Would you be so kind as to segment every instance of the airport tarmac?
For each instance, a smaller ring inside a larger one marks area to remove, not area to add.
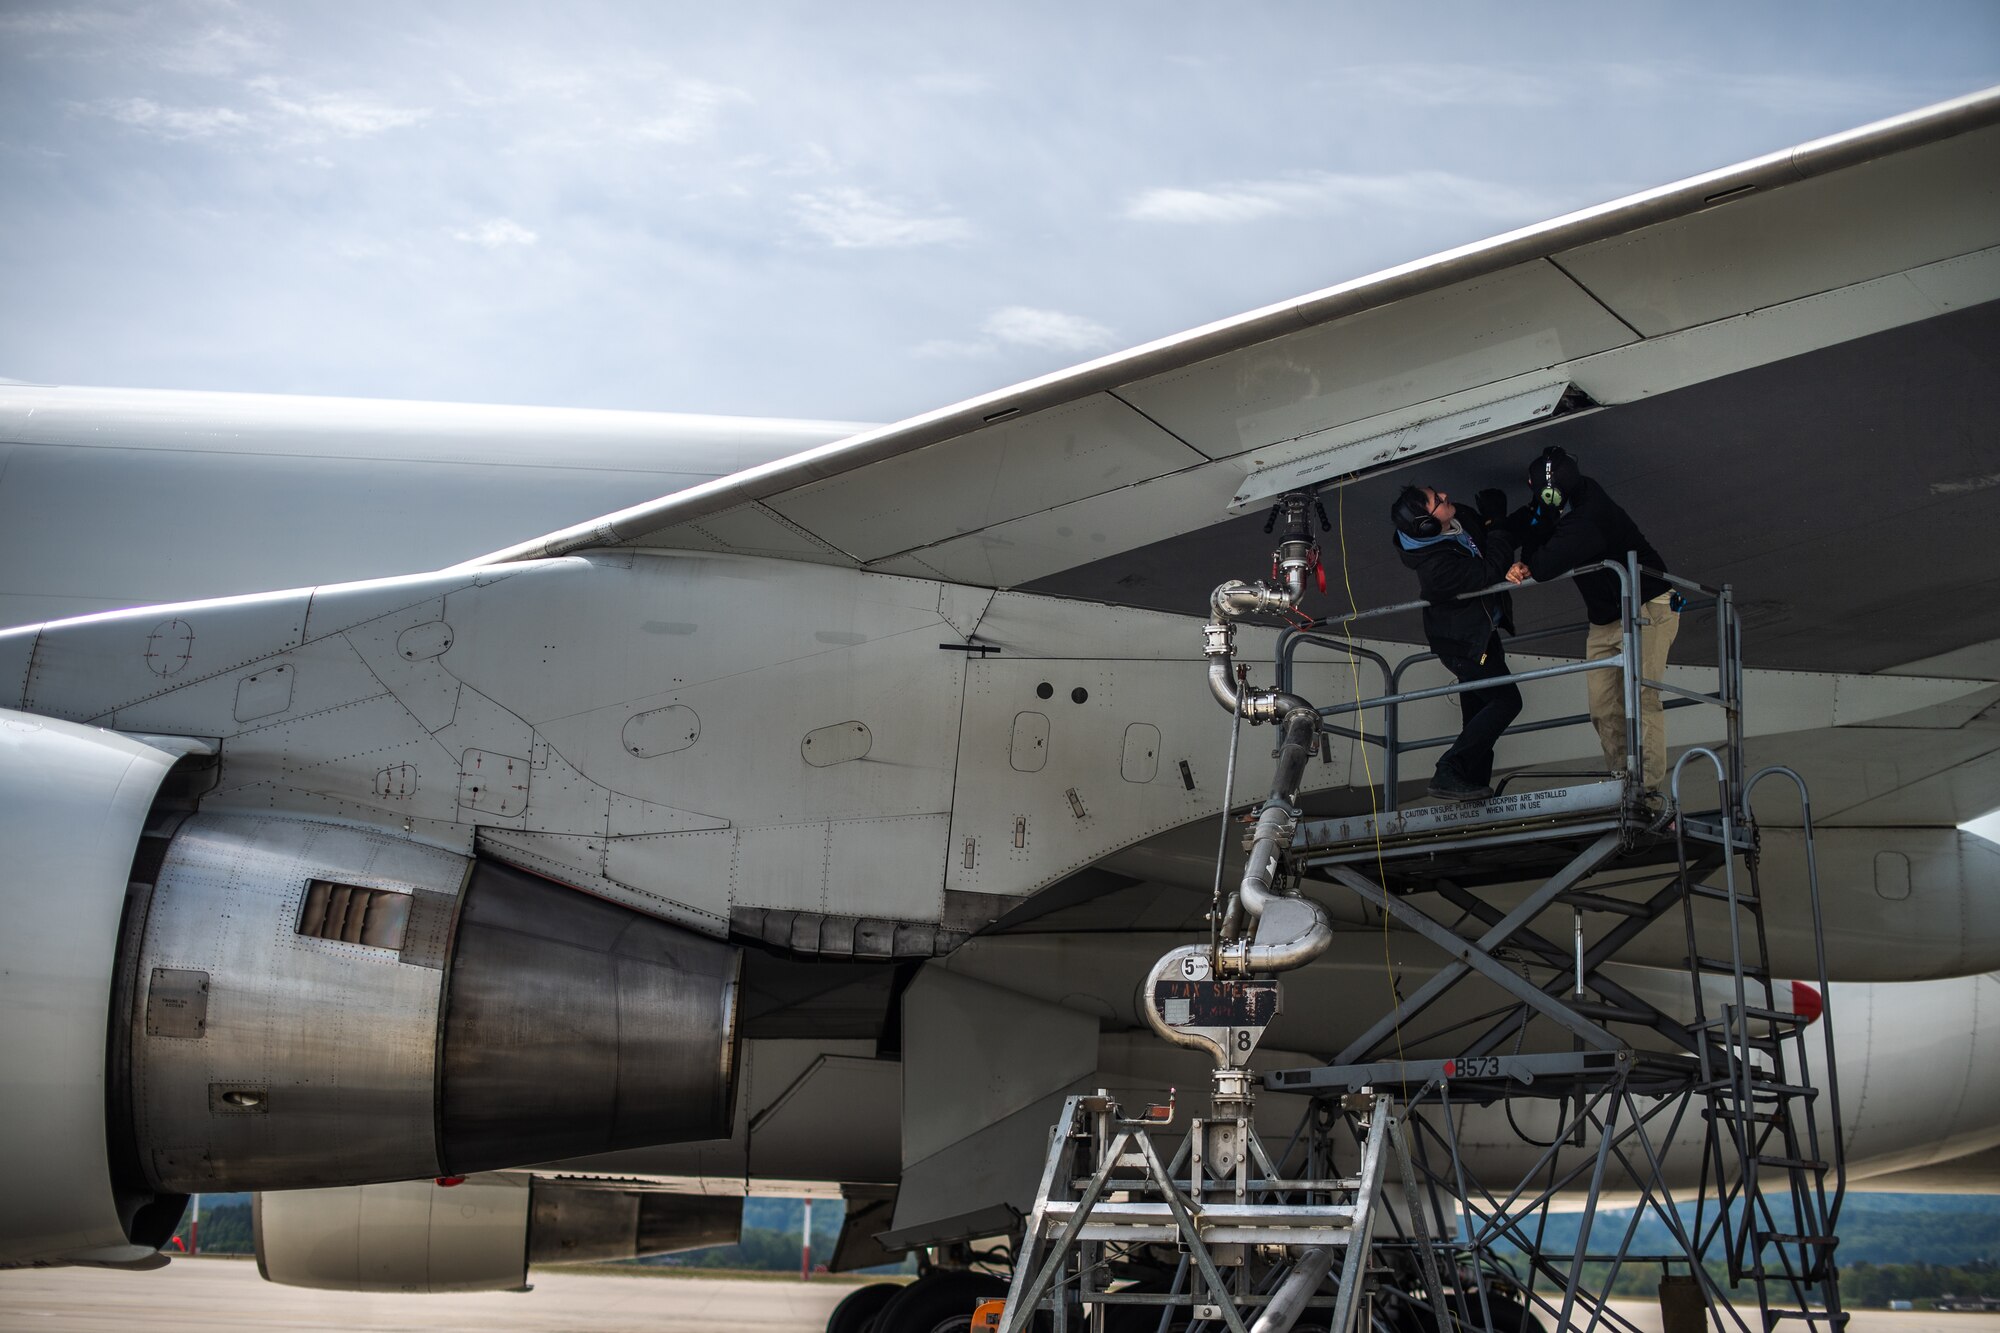
[[[0,1329],[101,1333],[197,1333],[245,1329],[352,1330],[356,1333],[508,1333],[511,1329],[556,1333],[822,1333],[830,1309],[854,1288],[850,1282],[632,1276],[542,1268],[531,1273],[532,1292],[449,1295],[399,1295],[309,1291],[264,1283],[247,1260],[180,1259],[158,1273],[134,1274],[77,1268],[0,1271]],[[1861,1312],[1849,1324],[1852,1333],[2000,1333],[2000,1315]],[[1657,1310],[1645,1302],[1620,1302],[1618,1308],[1645,1330],[1659,1329]]]

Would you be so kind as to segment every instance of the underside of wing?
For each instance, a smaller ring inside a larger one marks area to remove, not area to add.
[[[1364,278],[724,478],[487,557],[513,561],[610,546],[731,552],[822,562],[993,587],[1031,585],[1261,508],[1286,488],[1348,483],[1404,468],[1412,461],[1618,410],[1632,417],[1689,389],[1899,329],[1932,324],[2000,297],[2000,90],[1990,91],[1659,189]],[[1062,584],[1059,590],[1153,604],[1157,596],[1120,594],[1118,580]],[[1794,464],[1809,462],[1812,440],[1785,443]]]

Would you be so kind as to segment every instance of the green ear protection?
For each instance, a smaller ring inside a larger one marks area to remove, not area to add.
[[[1556,473],[1559,463],[1568,461],[1566,453],[1559,448],[1551,446],[1539,457],[1531,468],[1530,482],[1538,487],[1537,497],[1543,505],[1553,509],[1559,509],[1565,501],[1564,491],[1558,483]]]

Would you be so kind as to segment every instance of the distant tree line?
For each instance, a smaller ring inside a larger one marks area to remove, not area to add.
[[[1924,1263],[1874,1265],[1863,1261],[1842,1268],[1840,1285],[1844,1302],[1856,1306],[1884,1306],[1893,1300],[1928,1300],[1947,1295],[2000,1297],[2000,1267],[1984,1260],[1961,1266],[1940,1266]]]

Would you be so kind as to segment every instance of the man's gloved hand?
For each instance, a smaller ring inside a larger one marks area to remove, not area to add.
[[[1488,488],[1479,491],[1475,498],[1475,507],[1480,516],[1490,523],[1500,522],[1508,516],[1508,507],[1505,492],[1498,488]]]

